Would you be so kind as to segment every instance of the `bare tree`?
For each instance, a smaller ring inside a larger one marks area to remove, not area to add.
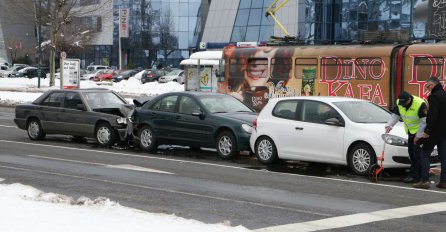
[[[167,58],[178,46],[178,38],[170,33],[172,31],[174,26],[170,11],[170,9],[167,9],[161,17],[160,24],[160,48],[163,52],[163,55],[166,63]]]
[[[79,47],[80,43],[91,39],[94,35],[95,31],[91,31],[85,28],[85,24],[80,24],[78,19],[89,17],[96,15],[103,20],[113,20],[111,19],[102,19],[106,14],[103,13],[104,10],[112,10],[107,6],[112,6],[113,0],[23,0],[19,1],[13,0],[0,0],[0,7],[4,9],[11,9],[15,16],[12,16],[11,21],[18,21],[35,22],[35,25],[41,25],[43,32],[49,40],[43,44],[47,44],[50,51],[50,86],[55,86],[54,77],[56,61],[56,51],[61,48],[71,50],[76,47]],[[67,48],[71,46],[74,48]]]

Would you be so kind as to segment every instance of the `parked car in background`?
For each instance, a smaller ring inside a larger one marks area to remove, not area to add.
[[[124,71],[117,75],[112,78],[113,82],[119,82],[123,80],[127,80],[131,77],[138,73],[139,71],[140,73],[140,70],[134,69],[130,70],[128,70]]]
[[[112,81],[113,76],[116,75],[116,70],[108,69],[102,69],[97,71],[99,72],[93,78],[94,81]]]
[[[8,67],[10,66],[5,65],[0,65],[0,71],[5,71],[10,68]]]
[[[393,129],[390,134],[383,136],[386,121],[390,118],[390,113],[382,108],[370,102],[358,99],[337,97],[308,97],[290,97],[270,99],[268,103],[262,110],[254,123],[254,129],[250,141],[251,147],[260,162],[264,164],[272,164],[279,159],[290,160],[296,160],[336,164],[349,166],[356,174],[363,175],[368,174],[371,168],[377,162],[377,156],[380,156],[385,142],[385,159],[383,164],[385,168],[409,167],[410,162],[407,150],[407,136],[404,131],[404,125],[400,122]]]
[[[162,76],[166,75],[168,72],[162,69],[158,70],[154,70],[148,69],[147,71],[142,74],[141,81],[142,84],[149,82],[158,81],[158,79]]]
[[[81,80],[94,80],[98,74],[102,73],[104,70],[102,69],[100,69],[91,73],[87,73],[85,74],[80,77]]]
[[[254,111],[230,95],[213,93],[193,92],[173,92],[162,94],[147,102],[139,108],[137,108],[132,116],[133,126],[133,135],[135,139],[135,143],[139,145],[141,149],[149,151],[156,150],[158,145],[166,144],[188,146],[192,148],[198,148],[203,147],[212,148],[216,148],[220,157],[224,159],[230,159],[238,155],[240,151],[246,151],[250,150],[249,143],[249,139],[252,127],[252,123],[256,116]]]
[[[104,146],[110,146],[119,141],[125,141],[127,138],[128,115],[134,107],[126,102],[124,98],[112,91],[107,89],[80,89],[76,90],[51,90],[46,92],[30,104],[20,104],[15,107],[15,117],[14,121],[19,128],[27,131],[28,135],[31,140],[39,140],[44,139],[47,134],[59,134],[70,135],[79,138],[87,137],[96,139],[99,145]]]
[[[12,73],[16,72],[28,66],[13,66],[8,69],[1,72],[0,73],[0,77],[11,77],[12,75]]]
[[[158,81],[158,82],[162,83],[166,83],[172,81],[177,82],[181,84],[184,84],[184,71],[182,70],[173,70],[165,75],[160,77]]]
[[[110,69],[110,67],[109,66],[101,65],[89,65],[91,66],[87,66],[86,71],[88,73],[93,73],[97,71],[97,70],[106,69]]]
[[[34,78],[38,77],[39,73],[38,72],[39,69],[37,67],[31,66],[22,69],[16,72],[12,73],[12,77],[21,77],[30,78]],[[41,78],[46,78],[47,74],[48,72],[49,74],[49,67],[40,67],[41,73]]]

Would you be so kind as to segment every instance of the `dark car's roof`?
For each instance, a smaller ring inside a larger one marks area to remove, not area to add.
[[[49,90],[44,93],[31,103],[35,104],[38,104],[47,96],[51,93],[56,92],[113,92],[112,90],[104,88],[88,88],[84,89],[57,89]]]
[[[198,96],[196,97],[203,96],[230,96],[226,94],[217,93],[203,92],[190,91],[186,91],[184,92],[171,92],[163,94],[164,95],[175,94],[179,94],[193,96]]]

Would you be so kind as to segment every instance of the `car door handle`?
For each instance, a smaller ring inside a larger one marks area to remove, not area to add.
[[[305,128],[301,127],[295,127],[295,130],[303,130]]]

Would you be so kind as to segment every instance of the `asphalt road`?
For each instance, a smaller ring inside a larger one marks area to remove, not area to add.
[[[13,122],[14,113],[13,108],[0,108],[0,178],[6,179],[1,183],[20,183],[33,186],[46,192],[56,192],[76,198],[83,196],[91,198],[106,197],[123,205],[151,212],[171,214],[208,223],[226,223],[234,226],[242,225],[252,230],[263,231],[312,231],[324,228],[333,231],[444,231],[446,227],[446,192],[434,187],[428,190],[414,189],[398,180],[405,176],[405,170],[388,170],[391,176],[383,178],[379,183],[371,183],[366,178],[353,175],[345,167],[294,162],[290,163],[283,163],[267,168],[258,164],[254,157],[243,155],[232,161],[219,160],[215,151],[194,151],[184,148],[165,147],[156,153],[145,153],[136,148],[98,148],[94,140],[74,141],[69,137],[48,135],[45,140],[37,142],[29,140],[25,131],[18,129]]]

